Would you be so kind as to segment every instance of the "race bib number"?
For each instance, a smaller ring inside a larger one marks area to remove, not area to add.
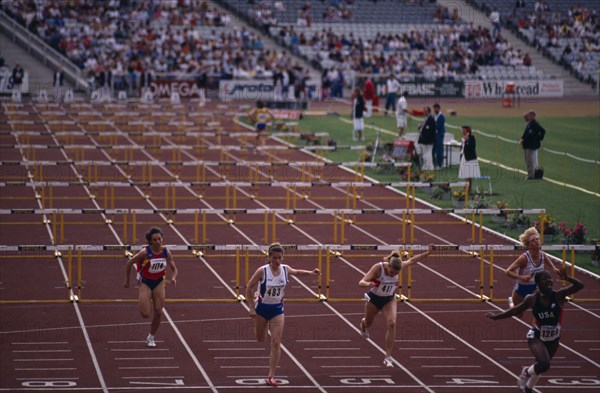
[[[157,273],[161,272],[165,270],[167,264],[166,259],[162,258],[156,258],[151,260],[150,259],[150,263],[149,272],[153,273]]]
[[[281,287],[272,287],[267,290],[266,295],[272,297],[278,297],[281,295],[282,289]]]
[[[545,325],[540,327],[540,339],[543,341],[551,341],[555,340],[559,338],[560,332],[560,326],[549,326]]]
[[[379,287],[380,293],[384,296],[388,296],[393,294],[395,288],[395,284],[384,284]]]

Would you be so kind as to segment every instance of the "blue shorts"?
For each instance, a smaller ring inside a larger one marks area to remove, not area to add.
[[[384,306],[395,298],[395,295],[387,296],[382,296],[376,295],[370,292],[366,292],[365,297],[379,310],[381,310]]]
[[[266,129],[267,125],[266,123],[257,123],[256,125],[256,129],[260,131],[262,131]]]
[[[152,290],[153,290],[159,285],[164,282],[165,277],[164,276],[156,280],[148,279],[144,277],[141,278],[141,282],[145,284]]]
[[[284,314],[284,307],[283,303],[273,304],[266,304],[258,302],[255,307],[257,315],[262,317],[268,321],[277,316]]]
[[[517,284],[514,290],[517,294],[521,295],[523,298],[530,294],[531,294],[535,291],[536,287],[536,285],[535,284],[531,285],[521,284]]]

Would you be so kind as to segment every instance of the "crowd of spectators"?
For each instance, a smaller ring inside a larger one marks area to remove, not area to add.
[[[276,34],[277,40],[291,48],[292,52],[305,53],[314,64],[329,65],[333,61],[336,67],[360,73],[379,74],[393,73],[397,75],[409,74],[418,76],[456,78],[467,75],[474,76],[480,66],[532,66],[531,57],[520,50],[512,48],[500,33],[494,39],[488,29],[463,23],[441,25],[429,25],[417,30],[405,30],[401,32],[389,33],[376,32],[374,36],[368,37],[351,32],[347,33],[337,32],[336,27],[329,27],[313,33],[303,32],[302,28],[291,26],[281,28]]]
[[[261,36],[243,28],[227,28],[231,21],[230,15],[200,0],[107,0],[103,1],[83,0],[58,1],[54,0],[0,0],[0,6],[7,13],[64,55],[81,68],[93,87],[102,85],[108,81],[117,90],[135,88],[139,83],[140,75],[147,72],[193,74],[203,72],[215,79],[247,78],[272,78],[275,69],[294,70],[293,58],[283,51],[265,50]]]
[[[590,7],[573,2],[565,1],[516,0],[514,4],[505,8],[501,16],[501,22],[507,27],[519,34],[527,42],[555,61],[571,71],[580,79],[587,82],[594,83],[597,77],[600,58],[600,22],[598,18],[598,3]],[[470,0],[472,4],[484,10],[488,10],[497,3],[491,1],[477,0]]]

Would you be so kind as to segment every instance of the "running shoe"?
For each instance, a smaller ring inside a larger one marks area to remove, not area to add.
[[[512,296],[508,297],[508,302],[509,308],[513,308],[514,306],[514,302]]]
[[[527,371],[528,367],[524,367],[518,379],[518,387],[521,391],[525,392],[527,388],[527,383],[530,376],[528,372]]]
[[[385,358],[384,359],[383,364],[388,368],[393,368],[394,366],[391,357],[387,357]]]
[[[271,386],[276,387],[279,385],[277,381],[272,377],[269,377],[266,381],[267,384]]]
[[[364,319],[361,319],[359,326],[359,329],[362,337],[366,339],[367,339],[370,337],[369,333],[366,328],[364,324]]]
[[[156,344],[154,340],[154,336],[150,334],[149,334],[146,340],[147,346],[148,347],[156,347]]]

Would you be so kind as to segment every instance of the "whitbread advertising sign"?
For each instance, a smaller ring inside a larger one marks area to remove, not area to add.
[[[530,80],[508,81],[486,81],[473,80],[469,81],[465,81],[465,87],[464,96],[467,98],[499,98],[504,95],[508,84],[513,84],[515,88],[515,94],[520,97],[529,97],[533,98],[538,97],[563,97],[564,93],[563,86],[563,80]]]

